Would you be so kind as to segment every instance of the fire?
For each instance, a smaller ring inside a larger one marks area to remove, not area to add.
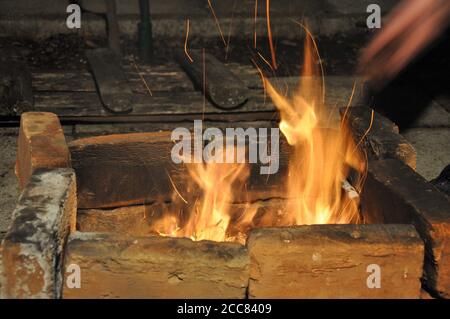
[[[287,191],[289,200],[284,210],[285,214],[281,225],[290,225],[337,223],[355,223],[360,222],[358,202],[348,197],[342,185],[351,169],[359,173],[353,185],[360,189],[365,169],[365,162],[362,155],[358,150],[344,124],[336,129],[325,128],[329,115],[324,102],[324,84],[321,80],[320,57],[318,53],[314,54],[316,46],[310,34],[307,35],[304,52],[304,70],[297,90],[291,99],[280,94],[265,77],[265,88],[279,110],[281,116],[280,129],[293,149],[293,153],[290,159],[287,181]],[[319,59],[319,63],[314,62]]]
[[[263,77],[265,87],[281,115],[280,128],[292,150],[289,161],[288,173],[285,179],[285,185],[279,185],[287,191],[286,200],[280,201],[280,206],[267,212],[256,204],[249,203],[238,207],[234,203],[237,194],[244,191],[249,175],[249,166],[244,163],[208,163],[186,164],[190,178],[189,185],[181,193],[173,183],[174,191],[173,202],[169,207],[165,207],[160,217],[152,225],[155,232],[164,236],[188,237],[194,240],[233,241],[244,243],[247,231],[253,227],[265,227],[335,223],[360,223],[358,193],[362,186],[366,168],[365,158],[343,125],[333,128],[327,128],[329,115],[325,105],[323,77],[317,47],[309,32],[305,42],[304,57],[304,69],[298,88],[294,94],[289,98],[278,92],[267,78]],[[347,180],[351,174],[353,190]]]
[[[249,166],[245,163],[216,163],[194,163],[186,164],[190,178],[190,182],[187,188],[188,197],[187,201],[176,191],[170,208],[166,209],[161,219],[154,223],[153,227],[161,236],[186,237],[196,240],[231,241],[240,241],[244,234],[238,232],[230,236],[230,226],[232,219],[236,219],[234,225],[238,230],[250,224],[257,211],[257,205],[249,205],[239,214],[233,202],[239,187],[243,187],[249,176]],[[172,215],[169,210],[181,206],[188,208],[189,212],[183,212],[186,218]],[[227,148],[218,155],[224,160],[228,156],[237,155],[236,149]],[[188,205],[180,205],[180,199]]]

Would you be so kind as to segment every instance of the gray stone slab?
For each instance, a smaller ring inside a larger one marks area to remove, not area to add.
[[[428,180],[431,180],[439,175],[446,165],[450,164],[450,128],[413,128],[401,132],[404,137],[413,145],[417,153],[417,165],[416,169],[418,173]]]
[[[412,123],[410,127],[420,128],[424,127],[435,128],[450,128],[450,112],[438,103],[436,101],[432,101],[423,111],[417,119]]]

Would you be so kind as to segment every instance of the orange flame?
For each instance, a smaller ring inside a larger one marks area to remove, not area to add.
[[[349,198],[345,193],[342,184],[346,179],[350,169],[354,169],[359,175],[364,176],[365,162],[344,125],[336,129],[324,129],[324,119],[328,119],[323,97],[323,85],[320,67],[320,56],[314,53],[315,44],[311,36],[307,36],[304,51],[303,73],[297,90],[291,99],[280,94],[265,77],[264,81],[268,93],[279,110],[281,116],[280,129],[293,149],[293,153],[290,159],[287,181],[288,200],[281,225],[338,223],[355,223],[360,222],[358,202]],[[359,177],[354,183],[358,189],[362,184],[362,177]]]
[[[174,203],[181,199],[186,203],[193,203],[190,207],[185,220],[166,212],[161,220],[153,224],[154,229],[161,235],[165,236],[186,237],[196,240],[231,241],[239,241],[242,236],[239,232],[233,236],[229,234],[231,218],[237,219],[234,226],[238,230],[251,222],[257,211],[257,205],[249,205],[239,214],[233,207],[233,203],[237,189],[244,186],[249,174],[249,166],[244,163],[192,163],[187,165],[190,178],[190,184],[187,188],[190,200],[186,201],[179,193],[171,180],[176,195]],[[224,151],[218,150],[220,157],[224,159],[238,153],[232,148],[228,148]]]

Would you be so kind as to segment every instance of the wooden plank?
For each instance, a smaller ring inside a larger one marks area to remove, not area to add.
[[[190,179],[185,166],[180,164],[174,164],[171,158],[171,150],[174,144],[171,140],[171,132],[155,132],[153,133],[135,133],[104,136],[88,138],[72,141],[69,145],[72,161],[72,166],[77,173],[78,189],[78,207],[83,208],[93,208],[116,207],[137,204],[150,203],[158,199],[171,200],[173,192],[173,186],[170,180],[169,175],[178,189],[185,189]],[[282,179],[287,168],[290,149],[284,139],[280,139],[280,156],[278,173],[270,176],[260,174],[260,163],[250,165],[250,175],[247,192],[238,192],[236,200],[244,200],[248,197],[252,200],[274,197],[283,197],[284,193]]]
[[[42,91],[55,92],[96,92],[95,82],[91,74],[85,71],[37,70],[32,73],[33,83],[32,81],[34,91],[38,92]],[[147,88],[140,76],[141,75],[152,92],[173,92],[194,91],[193,85],[185,73],[181,71],[161,71],[154,71],[147,73],[130,70],[126,75],[131,89],[134,93],[149,94]]]
[[[23,189],[28,182],[30,177],[37,168],[61,168],[70,167],[70,156],[69,151],[61,125],[58,118],[55,114],[51,113],[28,112],[22,114],[18,141],[18,149],[17,153],[15,171],[19,181],[20,188]]]
[[[191,118],[198,118],[203,114],[220,114],[254,112],[270,112],[273,116],[276,111],[274,106],[269,99],[266,99],[262,96],[255,96],[248,102],[237,110],[233,111],[218,109],[208,102],[205,103],[204,98],[200,92],[179,92],[175,93],[162,93],[151,96],[147,94],[135,94],[133,98],[133,110],[128,116],[139,115],[185,115],[192,114]],[[102,106],[98,97],[95,93],[61,92],[55,93],[38,93],[35,97],[36,104],[35,105],[36,110],[53,112],[61,116],[107,116],[111,117],[111,114],[102,110]]]
[[[163,65],[138,65],[138,68],[143,75],[154,76],[159,76],[163,78],[169,77],[180,78],[183,82],[188,82],[192,88],[193,86],[192,82],[180,66],[179,64],[167,63]],[[252,89],[263,89],[263,84],[258,70],[252,65],[243,65],[235,63],[226,63],[225,65],[228,69],[248,87]],[[127,74],[131,75],[136,73],[136,69],[134,65],[126,61],[124,65],[124,69]]]
[[[2,258],[1,273],[3,285],[1,295],[5,298],[59,298],[61,294],[61,287],[60,274],[63,261],[63,252],[66,240],[70,232],[75,230],[76,209],[76,196],[75,175],[72,169],[57,169],[49,170],[41,169],[35,172],[20,197],[16,208],[13,213],[13,219],[10,227],[2,243]]]
[[[124,61],[124,68],[133,92],[142,94],[135,95],[138,112],[133,112],[128,116],[112,116],[102,110],[101,103],[96,96],[88,94],[76,95],[70,92],[65,91],[66,87],[57,85],[57,74],[45,75],[43,79],[48,78],[51,83],[40,81],[38,76],[37,87],[44,91],[52,87],[63,92],[40,92],[36,97],[39,109],[55,112],[65,121],[75,121],[87,123],[95,121],[100,122],[111,121],[116,123],[145,121],[149,122],[190,120],[206,115],[206,119],[222,121],[234,121],[242,118],[250,120],[269,120],[277,118],[277,113],[269,97],[264,95],[262,82],[257,70],[253,66],[228,63],[227,68],[242,79],[246,86],[252,88],[251,92],[255,95],[242,109],[225,112],[212,106],[207,99],[204,111],[203,109],[204,99],[202,94],[194,91],[193,84],[177,64],[168,64],[155,66],[141,65],[137,68],[129,61]],[[333,107],[347,104],[354,82],[351,77],[326,77],[327,97],[327,102],[330,107],[330,112],[335,120],[339,120],[338,114],[334,111]],[[272,79],[273,85],[283,92],[293,92],[298,83],[299,77]],[[86,91],[93,92],[93,84],[87,91],[84,84],[79,83],[78,88],[75,79],[70,79],[70,74],[67,80],[74,86],[73,91]],[[361,99],[361,91],[357,88],[353,97],[353,102],[358,103]],[[144,82],[139,75],[144,78],[153,93],[153,97],[150,96]],[[171,117],[170,112],[175,112]],[[252,107],[245,109],[247,105]]]
[[[420,294],[422,269],[424,254],[423,243],[412,225],[313,225],[281,228],[268,228],[256,229],[251,232],[247,243],[250,259],[250,271],[249,298],[418,298]],[[370,288],[367,283],[371,274],[370,265],[377,265],[380,270],[380,288]]]
[[[363,143],[364,149],[368,151],[369,158],[379,159],[388,158],[398,158],[414,169],[416,168],[416,152],[412,145],[402,136],[399,133],[398,127],[388,119],[373,111],[374,116],[372,125],[371,126],[372,113],[372,109],[365,107],[352,107],[347,109],[342,107],[340,110],[341,116],[345,116],[344,120],[349,127],[356,141],[360,141],[364,137]]]
[[[183,72],[181,68],[178,63],[172,62],[167,62],[167,63],[155,65],[143,64],[139,64],[138,67],[141,72],[145,74],[150,74],[153,72],[162,73]],[[132,61],[128,60],[123,60],[122,65],[123,63],[123,68],[126,73],[135,73],[136,69]]]
[[[193,81],[195,86],[203,91],[211,102],[217,107],[225,109],[233,109],[243,105],[250,97],[249,92],[245,84],[222,63],[213,56],[200,50],[191,50],[190,55],[194,61],[190,61],[186,56],[184,52],[177,55],[177,60]]]
[[[104,109],[99,97],[97,93],[91,92],[55,92],[57,93],[49,92],[39,92],[35,94],[35,107],[36,111],[45,112],[51,112],[57,114],[60,118],[66,116],[87,116],[92,115],[107,116],[109,112]]]
[[[39,70],[32,73],[32,83],[34,92],[46,91],[59,92],[57,91],[68,92],[96,92],[95,82],[92,76],[89,72],[79,71],[57,70],[49,70],[43,71]]]
[[[163,76],[155,74],[147,75],[149,74],[141,74],[142,78],[137,74],[127,74],[131,89],[136,93],[145,94],[149,94],[149,90],[147,89],[147,85],[152,93],[159,92],[190,92],[195,91],[192,82],[188,79],[186,75],[182,73],[177,73],[172,76]]]
[[[98,89],[103,106],[113,113],[128,113],[132,111],[132,92],[124,72],[120,64],[120,59],[111,50],[100,48],[102,49],[88,50],[85,52]]]
[[[393,159],[371,161],[368,165],[369,170],[362,195],[361,205],[373,218],[367,222],[388,223],[409,223],[414,225],[425,243],[426,255],[425,253],[424,282],[429,291],[446,297],[450,297],[450,203],[447,197],[400,160]]]
[[[133,91],[141,93],[146,93],[148,92],[139,75],[142,75],[145,79],[152,91],[156,92],[161,91],[193,91],[194,87],[193,83],[179,65],[175,64],[153,65],[137,65],[137,71],[134,64],[128,61],[124,61],[123,69],[132,87]],[[94,81],[92,76],[89,72],[81,70],[52,70],[32,69],[33,88],[37,91],[84,91],[93,92],[96,90]],[[240,78],[249,88],[258,89],[263,89],[263,85],[257,70],[249,66],[234,64],[225,64],[235,76]]]
[[[158,66],[139,65],[137,73],[135,66],[131,64],[125,64],[123,67],[133,92],[145,94],[148,94],[148,90],[139,75],[143,76],[152,92],[194,91],[195,90],[192,82],[183,70],[177,65],[170,64]],[[37,91],[81,91],[92,92],[96,91],[92,76],[89,72],[81,71],[41,70],[33,70],[33,88]],[[353,79],[349,77],[337,76],[326,76],[327,96],[330,104],[347,104],[354,81],[359,81],[359,79]],[[250,66],[230,63],[225,65],[234,75],[242,80],[245,86],[253,90],[257,90],[262,94],[263,87],[263,83],[257,70]],[[297,86],[299,79],[298,75],[293,77],[281,77],[271,79],[274,85],[284,92],[288,87],[292,91]],[[356,90],[353,100],[356,104],[361,100],[362,95],[360,90]]]
[[[194,242],[185,238],[171,238],[155,236],[141,237],[134,237],[111,234],[89,233],[76,233],[70,237],[66,247],[65,264],[76,264],[80,266],[81,288],[69,289],[66,284],[63,289],[63,298],[216,298],[245,298],[248,279],[248,257],[245,247],[238,244],[206,241]],[[64,279],[67,280],[67,272]]]
[[[172,67],[170,66],[166,67],[154,66],[149,67],[143,66],[133,66],[130,68],[125,68],[127,76],[134,92],[148,94],[148,90],[141,77],[143,77],[145,82],[152,92],[168,92],[191,91],[195,90],[193,83],[186,74],[180,67],[176,65]]]
[[[104,111],[97,96],[91,92],[87,92],[80,94],[65,91],[61,92],[37,92],[36,97],[36,106],[39,110],[55,112],[65,120],[88,121],[112,121],[116,122],[133,121],[157,121],[157,117],[165,121],[176,121],[197,119],[205,114],[208,119],[230,121],[240,120],[240,115],[247,120],[265,120],[276,119],[278,113],[269,96],[265,96],[262,89],[251,90],[253,97],[241,108],[234,110],[222,110],[214,107],[208,100],[204,101],[203,95],[199,92],[194,92],[179,83],[192,83],[188,81],[169,81],[170,75],[157,75],[158,71],[166,72],[164,68],[155,67],[154,75],[149,76],[153,81],[147,77],[148,84],[152,90],[153,96],[149,94],[144,84],[134,70],[134,75],[129,74],[130,84],[139,86],[133,91],[143,93],[133,95],[135,100],[133,105],[136,109],[128,115],[114,116]],[[333,107],[347,104],[347,100],[350,95],[353,83],[350,78],[340,77],[327,78],[327,101],[330,106],[330,113],[335,120],[339,122],[339,116]],[[298,78],[279,78],[272,83],[284,93],[288,88],[291,92],[297,86]],[[357,101],[360,95],[358,89],[353,100]],[[143,67],[143,74],[148,70],[148,66]],[[175,73],[184,76],[182,71],[175,71]],[[166,80],[160,82],[159,77]],[[262,82],[257,77],[257,82]]]
[[[31,75],[25,59],[15,48],[8,48],[0,49],[0,116],[8,116],[19,115],[24,112],[31,111],[34,105],[33,94],[31,82]]]

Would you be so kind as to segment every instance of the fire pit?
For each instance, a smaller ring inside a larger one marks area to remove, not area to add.
[[[328,297],[373,298],[419,298],[421,284],[434,294],[447,295],[449,287],[448,247],[449,205],[446,198],[413,171],[415,156],[412,149],[398,133],[392,123],[367,109],[354,107],[346,111],[347,123],[355,137],[364,135],[362,144],[369,157],[368,173],[359,198],[358,212],[364,224],[344,224],[304,225],[285,227],[259,227],[249,230],[245,239],[232,242],[196,240],[155,233],[153,218],[166,211],[174,194],[174,186],[180,193],[189,178],[189,173],[183,165],[175,166],[169,157],[173,144],[167,132],[112,135],[81,139],[66,144],[57,117],[49,113],[28,113],[23,115],[16,169],[23,191],[14,215],[14,221],[2,245],[2,293],[7,297],[118,298],[215,298],[324,298]],[[247,192],[235,197],[230,209],[239,212],[253,203],[259,203],[256,214],[276,214],[289,200],[280,185],[281,173],[270,177],[258,174],[259,166],[249,171]],[[288,170],[289,145],[282,140],[280,147],[280,172]],[[366,134],[368,122],[372,122],[372,130]]]

